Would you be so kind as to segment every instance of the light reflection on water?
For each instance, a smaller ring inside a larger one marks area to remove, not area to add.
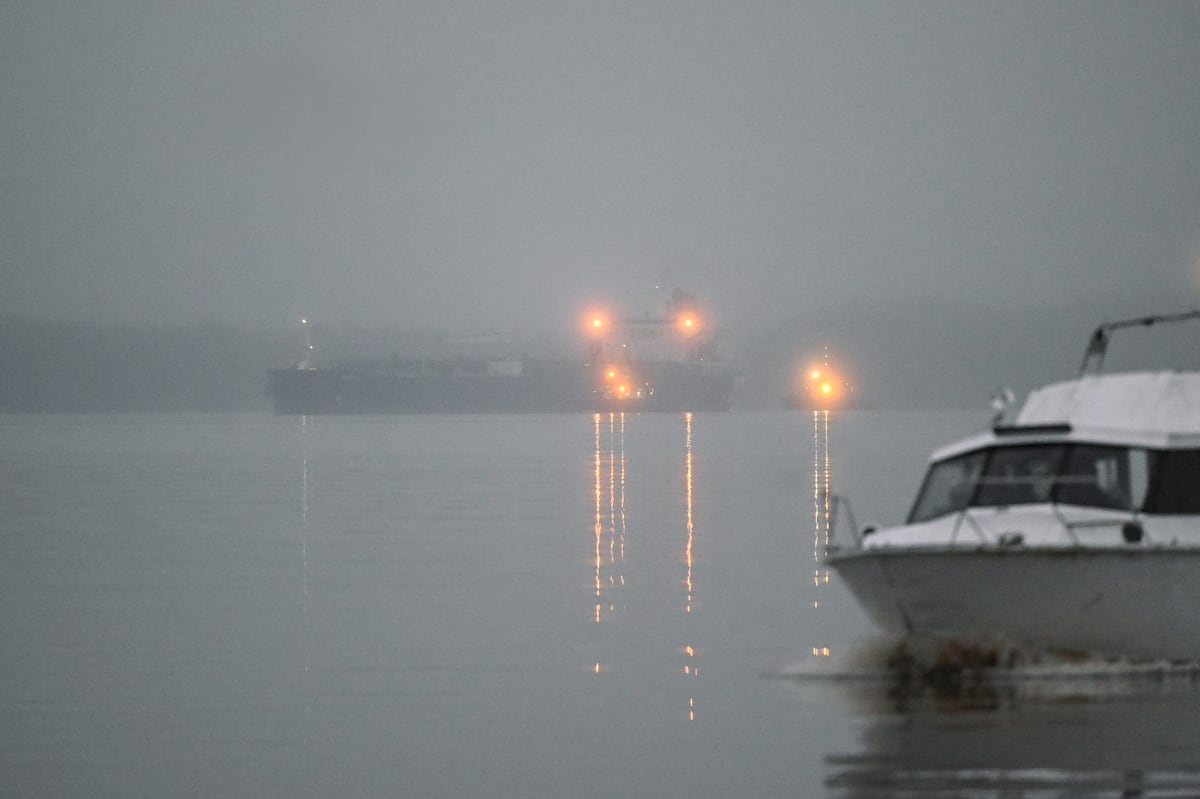
[[[626,584],[625,565],[627,535],[626,494],[627,466],[626,443],[627,414],[611,412],[607,414],[595,413],[592,418],[592,476],[594,505],[593,546],[595,606],[594,619],[596,624],[614,621],[623,608],[620,593]],[[694,507],[695,495],[695,466],[693,448],[694,413],[686,412],[674,418],[681,420],[682,456],[680,467],[683,518],[680,525],[683,535],[681,560],[683,571],[680,582],[683,589],[682,608],[682,641],[675,649],[683,656],[679,671],[690,680],[700,676],[694,628],[688,621],[694,612],[695,590],[695,557],[697,541]],[[696,697],[690,689],[685,711],[689,722],[696,719]],[[604,672],[612,666],[596,659],[590,668],[596,675]],[[633,536],[659,532],[635,529]]]
[[[626,465],[624,442],[625,430],[625,413],[593,414],[593,416],[593,469],[595,512],[594,535],[594,567],[595,607],[594,620],[598,624],[617,613],[619,592],[625,584],[623,569],[626,540],[626,520],[625,497]],[[598,672],[603,668],[598,662],[594,670]]]
[[[990,685],[972,678],[960,696],[932,686],[897,692],[879,658],[851,648],[872,630],[837,579],[822,570],[826,497],[849,493],[866,521],[886,520],[915,490],[920,470],[902,471],[973,419],[955,415],[854,412],[813,418],[807,413],[511,417],[0,419],[0,641],[0,716],[0,794],[39,796],[471,796],[590,797],[845,796],[1093,796],[1195,794],[1200,709],[1193,677],[1165,672],[1131,681],[1092,675],[1068,663]],[[812,450],[823,434],[830,452]]]
[[[822,588],[830,583],[830,570],[824,563],[831,542],[832,526],[831,502],[833,465],[830,442],[830,427],[831,411],[827,409],[813,409],[812,414],[813,435],[812,439],[813,515],[813,592],[812,607],[815,613],[820,610]],[[831,649],[826,642],[815,642],[811,650],[814,657],[830,657]]]
[[[684,550],[686,567],[686,598],[685,611],[689,622],[693,609],[694,588],[693,571],[696,540],[694,518],[693,413],[687,411],[684,415],[685,428],[684,451],[686,538]],[[688,623],[685,628],[688,632],[683,649],[685,660],[683,668],[684,675],[689,678],[698,678],[699,672],[695,649],[692,642],[692,625]],[[688,719],[693,722],[696,717],[696,705],[694,692],[689,691],[688,702]]]

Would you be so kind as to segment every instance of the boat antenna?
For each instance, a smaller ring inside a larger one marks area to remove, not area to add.
[[[1171,323],[1200,318],[1200,309],[1186,312],[1136,318],[1101,324],[1095,329],[1090,338],[1081,365],[1079,375],[1099,374],[1102,368],[1110,333],[1115,330],[1132,327],[1147,327],[1162,323]]]
[[[996,389],[990,400],[990,404],[993,411],[993,415],[992,422],[993,426],[1001,424],[1005,416],[1015,401],[1015,395],[1013,391],[1005,385]]]

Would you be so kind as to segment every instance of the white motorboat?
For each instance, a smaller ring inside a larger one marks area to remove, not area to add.
[[[1033,390],[1011,424],[998,415],[991,429],[936,450],[907,521],[900,526],[862,531],[849,546],[831,547],[827,559],[874,621],[885,630],[953,640],[1003,640],[1049,649],[1174,660],[1200,659],[1200,372],[1100,373],[1109,333],[1118,328],[1200,318],[1197,312],[1103,324],[1092,337],[1078,378]]]

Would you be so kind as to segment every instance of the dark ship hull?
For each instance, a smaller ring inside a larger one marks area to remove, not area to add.
[[[593,314],[587,322],[587,354],[578,361],[557,361],[522,358],[487,360],[478,357],[404,358],[397,356],[385,361],[345,361],[317,368],[307,358],[294,368],[269,370],[267,390],[278,414],[504,413],[549,413],[611,411],[647,412],[724,411],[731,407],[736,374],[718,364],[716,338],[706,328],[694,296],[676,288],[663,316],[610,321],[605,314]],[[306,354],[313,352],[305,318]]]
[[[267,391],[278,414],[512,413],[725,411],[731,408],[735,377],[730,371],[712,369],[702,364],[668,363],[638,364],[638,385],[620,393],[610,390],[594,365],[558,363],[524,363],[518,373],[491,373],[485,363],[452,362],[423,364],[420,370],[388,363],[269,370]]]
[[[861,409],[860,405],[854,396],[843,397],[835,401],[822,401],[818,398],[814,398],[803,392],[796,392],[786,396],[783,400],[784,407],[790,410],[803,411],[824,411],[835,410],[844,411]]]

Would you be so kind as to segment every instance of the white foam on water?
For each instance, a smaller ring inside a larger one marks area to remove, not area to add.
[[[940,640],[880,635],[861,640],[849,648],[790,662],[768,677],[804,681],[903,682],[915,687],[942,688],[983,684],[1017,686],[1027,692],[1055,693],[1055,686],[1068,693],[1121,693],[1189,686],[1200,676],[1200,661],[1145,660],[1116,655],[1057,651],[1030,647],[1002,639],[976,640]]]

